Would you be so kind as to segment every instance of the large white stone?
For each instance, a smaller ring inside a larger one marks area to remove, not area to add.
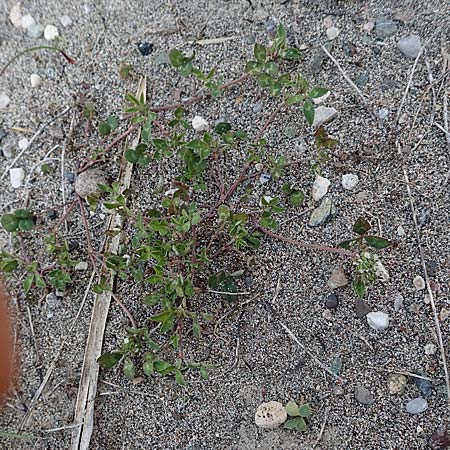
[[[327,193],[329,187],[331,183],[330,180],[319,175],[317,175],[312,187],[312,196],[314,201],[318,201],[322,199]]]
[[[195,116],[192,121],[192,125],[195,131],[207,131],[209,128],[209,124],[207,120],[200,116]]]
[[[55,39],[55,38],[59,36],[59,33],[57,27],[53,25],[47,25],[44,30],[44,35],[45,39],[51,41]]]
[[[383,312],[377,311],[375,312],[369,312],[366,316],[368,324],[371,328],[376,330],[379,331],[386,330],[389,326],[389,321],[390,319],[388,314]]]
[[[342,177],[342,185],[344,189],[348,190],[352,190],[357,186],[359,179],[359,177],[355,174],[350,173],[348,174],[344,174]]]
[[[25,175],[23,168],[13,168],[9,170],[10,176],[10,181],[11,185],[14,189],[18,188],[22,186]]]
[[[9,19],[13,25],[17,28],[21,28],[21,18],[22,20],[21,6],[20,2],[14,5],[11,10],[9,15]]]
[[[331,120],[336,116],[338,112],[335,108],[323,106],[320,106],[315,109],[314,121],[312,127],[317,128]]]
[[[263,403],[258,407],[255,416],[255,424],[261,428],[272,429],[277,427],[284,423],[287,419],[287,413],[284,407],[281,403],[274,401],[268,401],[270,402]]]

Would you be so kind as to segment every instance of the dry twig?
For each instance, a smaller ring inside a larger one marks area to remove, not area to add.
[[[434,318],[436,331],[441,357],[445,378],[448,400],[450,404],[450,382],[446,356],[443,339],[438,314],[434,298],[434,294],[431,288],[427,267],[426,267],[424,251],[421,242],[420,233],[417,218],[416,210],[413,197],[411,191],[408,175],[405,167],[403,164],[403,172],[405,180],[415,230],[419,254],[426,284],[427,290],[429,296]],[[401,148],[399,143],[397,140],[397,149],[400,156],[402,156]]]

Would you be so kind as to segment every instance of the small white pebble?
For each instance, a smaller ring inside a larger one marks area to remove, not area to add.
[[[10,99],[8,95],[4,93],[1,93],[0,96],[0,109],[6,109],[10,103]]]
[[[428,343],[430,344],[426,344],[424,348],[426,356],[427,355],[433,355],[435,354],[437,349],[436,350],[436,345],[432,343]]]
[[[74,268],[74,270],[79,271],[84,271],[88,269],[88,263],[84,261],[80,261]]]
[[[317,175],[313,184],[311,192],[314,201],[318,201],[322,199],[327,193],[330,185],[331,184],[330,180],[319,175]]]
[[[16,3],[12,8],[9,15],[9,19],[13,25],[17,28],[21,28],[21,20],[22,18],[21,7],[20,3]]]
[[[416,289],[419,290],[423,290],[425,287],[425,282],[422,276],[418,275],[413,279],[413,284]]]
[[[13,168],[9,170],[10,174],[10,181],[11,185],[14,189],[18,188],[22,186],[25,175],[23,168]]]
[[[375,311],[377,312],[371,312],[366,315],[366,318],[369,326],[373,329],[379,331],[386,330],[389,326],[390,319],[388,314],[383,312]]]
[[[340,31],[339,29],[335,27],[331,27],[326,30],[326,34],[329,41],[331,41],[337,38],[337,37],[340,33]]]
[[[389,110],[385,108],[381,108],[378,112],[378,114],[379,118],[383,120],[387,118],[389,114]]]
[[[36,88],[40,86],[42,81],[41,77],[37,74],[31,74],[30,79],[31,86],[34,88]]]
[[[333,25],[333,20],[331,16],[328,16],[324,18],[323,23],[324,28],[327,29],[331,28]]]
[[[331,93],[329,90],[327,93],[320,97],[314,98],[312,100],[315,105],[318,105],[322,103],[327,99],[330,97]]]
[[[24,137],[18,141],[18,146],[20,150],[24,150],[28,145],[29,141],[28,139]]]
[[[27,29],[33,25],[37,24],[36,23],[35,19],[29,14],[25,15],[21,18],[21,25],[22,29],[26,31]]]
[[[64,15],[59,18],[59,19],[63,27],[67,27],[71,25],[72,24],[72,20],[68,15]]]
[[[440,313],[439,312],[439,317],[440,321],[444,321],[448,319],[450,315],[450,310],[444,307],[442,307]]]
[[[399,225],[397,229],[397,235],[400,237],[402,237],[406,235],[406,233],[402,225]]]
[[[45,39],[50,41],[55,39],[59,34],[57,27],[53,25],[47,25],[44,30],[44,35]]]
[[[342,185],[344,189],[349,190],[353,190],[357,185],[359,181],[359,177],[357,175],[353,174],[349,173],[351,174],[344,174],[342,177]]]
[[[200,116],[195,116],[192,121],[192,125],[195,131],[207,131],[209,127],[209,124],[207,120]]]
[[[430,304],[431,302],[431,298],[429,294],[426,294],[424,297],[424,303],[426,304]]]
[[[369,33],[373,30],[374,26],[374,23],[372,22],[368,22],[363,25],[363,30],[367,32],[368,33]]]

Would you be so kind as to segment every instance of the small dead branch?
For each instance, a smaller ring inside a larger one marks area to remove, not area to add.
[[[429,296],[435,323],[436,333],[439,346],[444,373],[447,391],[448,401],[450,404],[450,380],[446,356],[441,329],[433,292],[430,285],[430,281],[426,265],[424,252],[421,241],[415,205],[410,186],[409,179],[405,166],[403,164],[403,172],[412,215],[420,258],[426,284],[427,290]],[[398,141],[396,143],[400,158],[402,155],[401,147]]]
[[[75,317],[67,332],[65,337],[57,351],[46,373],[42,382],[36,391],[29,405],[27,413],[24,418],[19,428],[19,432],[26,427],[32,414],[33,410],[37,403],[52,374],[69,338],[74,328],[77,323],[85,304],[88,297],[93,280],[95,275],[95,270],[92,273],[79,308]]]
[[[315,361],[315,363],[325,371],[344,384],[345,380],[343,378],[336,374],[328,367],[317,358],[311,351],[307,349],[295,335],[282,321],[278,320],[278,322],[280,325],[294,342],[307,354]]]
[[[112,292],[104,292],[96,296],[92,312],[82,369],[74,416],[74,424],[83,422],[82,426],[72,431],[71,450],[88,450],[94,425],[94,417],[95,399],[97,395],[99,368],[97,360],[101,353],[105,328],[112,296]],[[121,170],[120,187],[121,193],[130,187],[133,168],[133,164],[127,162]],[[122,238],[120,233],[108,239],[105,247],[108,253],[117,253]],[[123,228],[123,218],[115,212],[109,219],[108,230]],[[146,77],[140,81],[136,97],[146,96]],[[132,144],[133,148],[139,143],[140,135],[139,130]],[[114,275],[110,273],[108,282],[112,287],[114,280]],[[135,128],[131,126],[127,135]],[[86,165],[79,170],[86,170]]]
[[[329,407],[326,407],[324,411],[324,417],[322,425],[320,431],[316,440],[312,447],[313,449],[316,448],[322,438],[326,425],[328,419]]]
[[[25,147],[21,151],[13,160],[0,177],[0,181],[4,179],[9,172],[10,169],[14,167],[24,154],[31,146],[37,138],[47,127],[69,111],[72,108],[69,106],[62,111],[49,121],[44,123],[38,130],[30,139]]]
[[[418,62],[423,52],[424,46],[423,44],[417,56],[414,61],[411,71],[409,79],[402,98],[397,114],[396,122],[398,123],[401,116],[402,110],[410,89],[414,76]]]
[[[311,250],[325,251],[326,252],[339,254],[345,256],[353,257],[355,255],[350,251],[342,248],[338,248],[330,247],[319,244],[312,244],[299,241],[286,237],[277,234],[257,224],[256,226],[258,230],[269,236],[290,244],[299,247]]]
[[[363,103],[364,105],[373,116],[375,114],[370,106],[368,101],[362,92],[350,78],[343,69],[338,62],[330,53],[326,48],[326,47],[322,45],[321,48],[322,50],[326,55],[336,66],[343,77],[357,94]]]

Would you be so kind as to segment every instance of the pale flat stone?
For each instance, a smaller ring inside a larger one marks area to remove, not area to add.
[[[284,423],[287,419],[287,413],[284,407],[281,403],[274,401],[270,401],[262,404],[257,408],[255,415],[255,424],[261,428],[272,429],[277,427]]]
[[[10,176],[10,181],[11,185],[14,189],[18,188],[22,186],[25,175],[23,168],[13,168],[9,170]]]
[[[314,121],[312,127],[317,128],[333,119],[338,113],[336,109],[332,107],[320,106],[315,109]]]

